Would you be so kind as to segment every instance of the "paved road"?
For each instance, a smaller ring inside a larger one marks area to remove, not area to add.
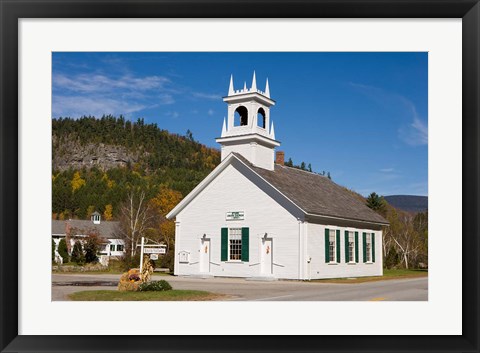
[[[202,290],[229,295],[227,300],[246,301],[370,301],[428,301],[428,281],[427,277],[412,279],[391,280],[353,284],[339,284],[312,282],[282,281],[265,282],[231,278],[210,278],[206,279],[186,277],[162,276],[153,276],[154,279],[167,279],[174,289],[189,289]],[[52,274],[52,300],[57,301],[68,300],[68,294],[82,290],[115,290],[119,279],[120,275],[102,274]]]

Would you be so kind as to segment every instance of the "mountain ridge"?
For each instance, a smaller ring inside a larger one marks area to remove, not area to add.
[[[414,212],[423,212],[428,210],[428,196],[410,195],[389,195],[383,197],[388,203],[394,207],[405,211]]]

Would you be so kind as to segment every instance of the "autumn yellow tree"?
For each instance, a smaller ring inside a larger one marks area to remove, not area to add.
[[[84,179],[82,179],[79,171],[75,172],[71,182],[72,190],[74,192],[80,188],[86,183]]]
[[[167,220],[166,215],[182,200],[182,195],[179,191],[172,190],[166,187],[162,187],[158,193],[149,203],[152,209],[158,216],[154,218],[158,221],[157,230],[159,233],[156,240],[164,242],[167,246],[167,253],[162,262],[162,266],[169,267],[171,271],[173,271],[174,247],[175,225],[174,220]]]
[[[105,210],[103,215],[105,220],[108,221],[112,220],[113,216],[113,206],[111,204],[107,204],[105,207]]]
[[[89,206],[88,207],[86,213],[87,217],[90,217],[95,211],[95,206],[91,205]]]

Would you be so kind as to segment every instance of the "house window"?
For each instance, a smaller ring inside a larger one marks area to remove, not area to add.
[[[329,258],[330,262],[336,262],[336,248],[337,244],[336,243],[336,239],[335,230],[329,230]]]
[[[242,250],[242,229],[240,228],[230,228],[229,231],[229,243],[228,241],[229,247],[229,260],[241,260]]]
[[[349,262],[355,262],[355,237],[353,232],[348,232],[348,244]]]
[[[372,260],[371,252],[372,250],[371,234],[369,233],[367,233],[366,236],[366,262],[371,262]]]
[[[124,245],[122,245],[118,244],[117,247],[117,251],[123,251],[124,249]]]
[[[111,244],[110,247],[110,252],[116,251],[115,250],[115,245]]]

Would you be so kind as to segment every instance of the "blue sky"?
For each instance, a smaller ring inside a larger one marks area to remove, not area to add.
[[[280,149],[297,164],[304,160],[315,172],[329,171],[334,181],[364,195],[374,191],[382,195],[402,194],[428,195],[428,53],[422,53],[220,53],[143,53],[52,53],[52,116],[77,118],[83,115],[92,115],[100,117],[104,114],[122,115],[129,119],[144,118],[146,123],[157,123],[160,128],[184,135],[187,129],[191,130],[195,139],[204,144],[218,148],[214,138],[219,137],[227,107],[221,98],[227,95],[230,76],[233,73],[235,89],[243,88],[244,82],[250,87],[254,69],[256,73],[258,89],[264,90],[267,76],[269,80],[271,97],[277,102],[271,109],[271,118],[274,122],[276,138],[281,142]]]

